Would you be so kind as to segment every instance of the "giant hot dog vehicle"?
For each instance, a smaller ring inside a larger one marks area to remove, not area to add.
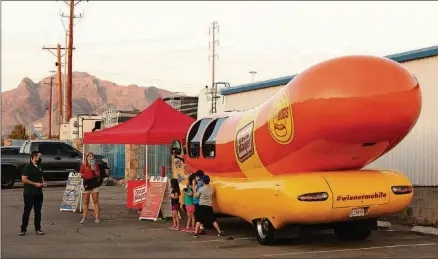
[[[391,170],[366,170],[362,168],[391,150],[410,132],[419,117],[421,109],[421,93],[417,79],[401,64],[386,58],[367,56],[347,56],[332,59],[313,66],[298,75],[268,100],[256,108],[242,112],[220,113],[198,119],[189,130],[185,140],[173,142],[174,175],[184,184],[188,175],[198,170],[202,170],[211,177],[216,192],[214,207],[216,213],[240,217],[254,225],[259,243],[266,245],[274,244],[279,230],[292,226],[320,226],[333,229],[339,239],[366,239],[377,226],[377,218],[395,213],[407,208],[413,197],[413,189],[409,180],[401,173]]]

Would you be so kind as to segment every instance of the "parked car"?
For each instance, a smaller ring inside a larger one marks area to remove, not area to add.
[[[1,179],[2,187],[8,188],[12,188],[17,180],[21,182],[21,175],[23,167],[30,162],[30,153],[33,151],[39,151],[42,155],[42,160],[43,176],[46,181],[60,181],[67,180],[70,172],[78,172],[82,163],[83,154],[72,146],[60,141],[38,140],[34,140],[30,141],[25,141],[19,149],[18,153],[11,151],[12,149],[16,150],[16,147],[13,148],[5,147],[4,154],[2,146],[1,167]],[[95,159],[102,173],[100,179],[102,183],[104,178],[109,176],[110,172],[107,158],[101,155],[95,154]]]

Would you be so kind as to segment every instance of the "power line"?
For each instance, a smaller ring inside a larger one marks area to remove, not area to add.
[[[252,82],[254,82],[254,75],[258,72],[254,71],[252,71],[252,70],[248,72],[253,75],[251,75],[252,77]]]
[[[50,83],[43,83],[50,86],[50,90],[49,113],[49,139],[51,138],[52,132],[52,91],[53,93],[52,89],[53,85],[57,85],[55,84],[53,84],[53,77],[50,77]]]
[[[216,42],[219,47],[219,40],[215,39],[216,28],[219,33],[219,26],[217,21],[215,21],[210,25],[212,26],[209,30],[209,35],[212,35],[212,42],[209,42],[209,48],[212,49],[212,54],[213,55],[209,56],[209,60],[211,56],[212,60],[212,80],[211,89],[212,99],[211,114],[216,113],[216,111],[217,89],[215,83],[215,59],[219,55],[215,53],[215,50]]]
[[[73,25],[74,25],[73,20],[75,15],[74,14],[74,10],[75,6],[81,2],[83,1],[81,0],[77,1],[71,0],[69,2],[65,1],[64,2],[69,5],[70,9],[69,20],[69,28],[68,55],[68,75],[67,79],[66,102],[67,107],[66,116],[66,121],[69,121],[72,115],[72,65],[73,57],[72,53],[73,47],[73,32],[74,34]]]
[[[52,47],[44,47],[43,45],[43,50],[47,50],[55,56],[56,56],[57,60],[55,64],[57,67],[57,78],[58,84],[57,82],[58,102],[58,122],[61,123],[62,121],[63,110],[62,103],[62,96],[63,90],[62,92],[61,72],[61,57],[65,55],[61,55],[61,49],[65,50],[67,48],[61,48],[59,43],[58,43],[56,48]],[[56,54],[51,50],[56,50],[57,52]]]

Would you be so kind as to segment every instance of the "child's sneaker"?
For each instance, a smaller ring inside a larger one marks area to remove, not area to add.
[[[200,236],[198,234],[194,234],[193,236],[194,238],[198,238]]]
[[[218,236],[225,236],[224,232],[222,231],[218,233]]]
[[[186,232],[190,232],[192,230],[190,228],[184,227],[186,228],[182,229],[182,231]]]

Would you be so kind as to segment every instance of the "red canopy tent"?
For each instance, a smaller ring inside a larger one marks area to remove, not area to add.
[[[99,131],[85,133],[83,141],[84,144],[126,144],[149,145],[169,144],[174,140],[184,138],[190,126],[195,120],[170,106],[159,97],[155,102],[142,112],[129,120],[113,127]]]

